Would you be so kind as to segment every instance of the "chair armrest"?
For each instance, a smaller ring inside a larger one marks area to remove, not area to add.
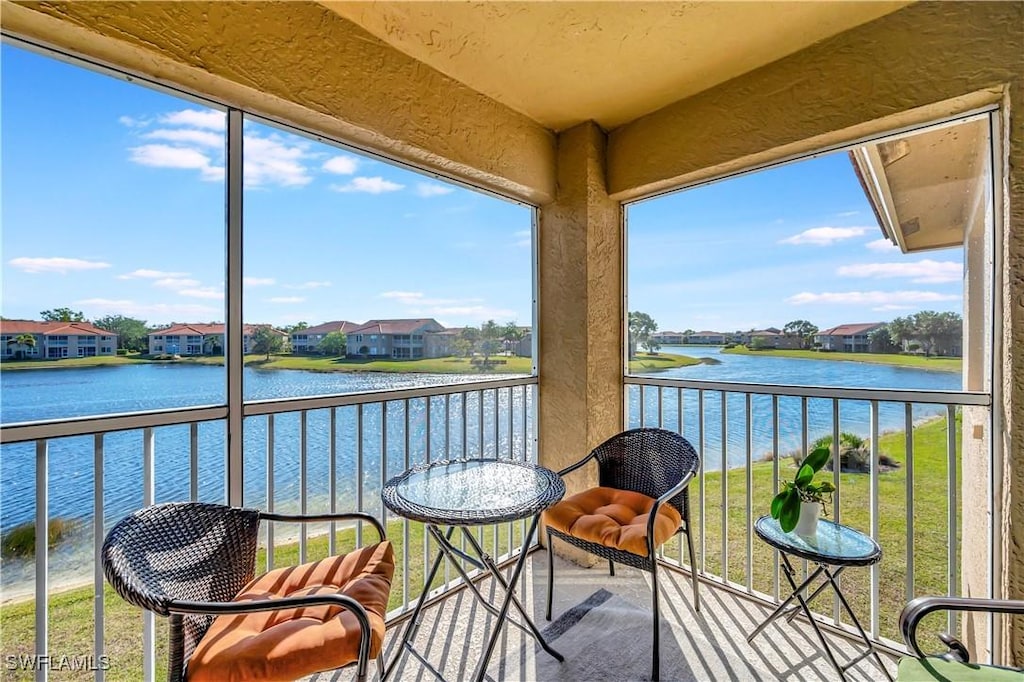
[[[295,515],[281,514],[269,512],[260,512],[260,517],[265,520],[298,523],[314,523],[349,520],[356,520],[368,522],[375,528],[379,535],[381,541],[386,540],[386,532],[378,518],[363,512],[347,512],[316,514]]]
[[[649,551],[653,557],[654,546],[653,548],[654,526],[658,510],[661,505],[682,492],[688,485],[695,475],[695,472],[691,471],[686,474],[677,484],[657,498],[649,513],[647,528],[647,535],[649,546]]]
[[[371,627],[368,615],[362,604],[353,598],[342,594],[317,594],[297,597],[286,597],[245,601],[219,602],[172,600],[168,606],[170,612],[186,614],[216,615],[249,613],[317,605],[332,604],[340,606],[351,612],[357,618],[361,631],[359,650],[360,660],[368,660],[371,636]]]
[[[913,653],[919,657],[927,656],[918,645],[916,632],[919,622],[927,615],[935,611],[955,611],[1007,613],[1024,614],[1024,600],[1001,600],[961,597],[932,597],[915,598],[905,606],[901,612],[899,619],[900,631],[906,643]],[[957,649],[956,644],[951,644],[952,648]]]
[[[592,451],[582,459],[557,472],[558,476],[562,477],[580,468],[596,456],[596,451]]]

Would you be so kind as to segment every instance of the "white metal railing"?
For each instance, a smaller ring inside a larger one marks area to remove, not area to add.
[[[273,511],[318,512],[356,510],[372,513],[383,520],[398,551],[395,589],[402,595],[390,615],[394,617],[411,608],[423,585],[412,577],[432,559],[427,536],[413,548],[414,521],[389,518],[380,500],[380,487],[390,477],[413,465],[445,458],[511,458],[536,462],[536,376],[421,388],[248,402],[243,405],[244,446],[241,471],[231,471],[226,454],[227,406],[211,406],[6,425],[0,426],[5,466],[18,458],[34,460],[34,491],[22,491],[33,499],[35,528],[49,528],[50,515],[92,517],[80,536],[71,540],[78,549],[60,549],[70,560],[55,568],[45,532],[36,534],[35,554],[22,573],[34,584],[35,632],[35,661],[49,655],[50,596],[56,582],[93,585],[93,636],[75,654],[93,651],[93,661],[104,661],[105,582],[99,555],[108,525],[135,509],[159,502],[189,500],[225,502],[232,484],[242,491],[243,505]],[[276,552],[289,545],[296,546],[300,561],[306,560],[319,531],[327,536],[325,551],[334,554],[340,529],[332,522],[307,534],[305,527],[294,538],[267,523],[265,529],[266,569],[273,568]],[[92,495],[76,496],[66,489],[55,491],[49,478],[56,459],[90,465]],[[499,561],[517,554],[524,527],[512,523],[477,530],[480,542],[489,536],[492,553]],[[156,628],[152,613],[143,618],[141,675],[148,680],[156,677]],[[438,594],[459,585],[462,577],[445,572],[442,586],[432,586]],[[5,591],[18,576],[9,560],[5,565]],[[36,664],[36,680],[47,680],[48,666]],[[93,666],[95,680],[105,680],[104,666]],[[361,523],[354,530],[356,542],[362,543]]]
[[[627,427],[658,426],[682,433],[701,453],[703,466],[692,493],[698,573],[707,579],[777,604],[780,596],[778,555],[754,540],[753,521],[769,510],[768,502],[777,491],[779,479],[793,476],[780,470],[789,454],[805,453],[817,438],[831,436],[833,450],[847,431],[864,438],[870,453],[868,471],[862,475],[843,472],[832,466],[833,494],[830,517],[839,522],[857,520],[859,529],[871,535],[883,547],[883,561],[871,567],[867,581],[850,571],[842,578],[866,596],[870,607],[869,635],[883,645],[901,649],[895,620],[904,603],[924,593],[957,595],[960,590],[960,508],[958,490],[961,461],[957,423],[962,408],[982,409],[987,432],[991,432],[991,396],[984,393],[791,386],[634,377],[625,377]],[[939,471],[917,471],[915,463],[925,448],[914,435],[929,419],[941,421],[942,439]],[[891,443],[902,430],[903,486],[895,492],[892,475],[882,472],[882,438]],[[943,509],[922,509],[917,487],[927,484],[933,501],[937,484],[942,486]],[[902,571],[903,591],[892,603],[881,600],[884,571],[886,588]],[[923,515],[942,524],[942,537],[920,529]],[[830,625],[844,630],[837,597],[827,618]],[[671,563],[686,566],[681,543],[664,557]],[[880,518],[883,501],[887,509],[904,507],[899,517]],[[882,542],[882,529],[890,540],[898,529],[898,543]],[[956,618],[950,613],[946,626],[955,633]],[[990,490],[987,510],[995,507],[994,491]],[[989,572],[995,560],[990,544]],[[867,505],[867,519],[863,518],[861,503]],[[764,574],[767,565],[772,565],[770,578]],[[731,527],[740,516],[741,528]],[[739,501],[729,497],[739,491]]]

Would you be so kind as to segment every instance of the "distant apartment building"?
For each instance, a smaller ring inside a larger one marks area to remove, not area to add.
[[[434,332],[428,332],[423,335],[424,346],[423,353],[423,357],[430,358],[438,358],[454,356],[458,354],[458,349],[457,342],[462,336],[466,328],[464,327],[453,327]]]
[[[223,323],[176,323],[166,328],[153,331],[148,334],[149,355],[171,355],[190,356],[216,354],[223,353],[225,327]],[[252,341],[252,337],[256,330],[270,325],[257,325],[245,324],[243,328],[243,353],[249,353]],[[286,332],[270,327],[273,332],[281,336],[284,341],[289,337]]]
[[[116,355],[118,334],[97,327],[87,322],[46,322],[23,320],[1,320],[0,325],[0,357],[7,359],[16,358],[39,359],[58,359]],[[19,343],[18,338],[31,336],[35,344]]]
[[[397,319],[371,320],[347,333],[347,353],[351,356],[403,359],[417,359],[425,357],[425,334],[444,331],[444,327],[433,318],[419,318],[417,319]]]
[[[726,343],[728,339],[726,334],[712,331],[699,331],[692,334],[688,337],[688,343],[695,344],[718,345],[722,345]]]
[[[340,320],[325,323],[292,332],[290,337],[292,352],[298,354],[311,354],[319,352],[318,347],[320,343],[327,334],[335,332],[341,332],[347,335],[357,328],[364,325],[348,321]]]
[[[882,322],[870,323],[844,324],[818,332],[814,337],[815,346],[825,351],[848,352],[870,352],[870,334],[886,324]]]
[[[753,330],[742,335],[742,343],[749,347],[777,349],[796,350],[803,348],[804,344],[803,337],[787,334],[776,328],[769,328],[761,330]]]
[[[686,338],[684,334],[680,332],[666,331],[659,331],[651,335],[652,340],[663,345],[680,345],[686,343]]]

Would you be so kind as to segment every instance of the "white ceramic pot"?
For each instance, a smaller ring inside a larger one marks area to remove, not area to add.
[[[794,531],[797,535],[811,537],[816,536],[819,513],[821,506],[818,502],[801,502],[800,514]]]

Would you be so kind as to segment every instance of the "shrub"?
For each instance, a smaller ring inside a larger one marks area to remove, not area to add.
[[[35,550],[36,528],[33,520],[14,527],[4,534],[0,546],[0,552],[5,557],[33,557]],[[73,519],[54,518],[49,520],[48,531],[48,547],[53,548],[78,528],[79,522]]]
[[[128,349],[124,348],[118,348],[116,351],[116,355],[119,356],[127,356],[129,352]]]

